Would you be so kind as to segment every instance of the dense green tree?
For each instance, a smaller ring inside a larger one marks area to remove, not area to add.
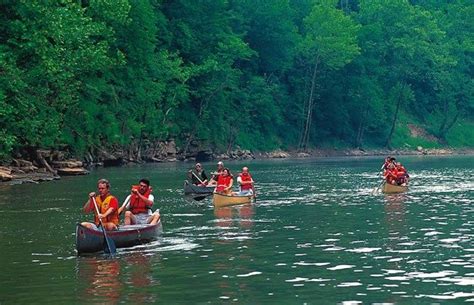
[[[369,32],[364,36],[363,45],[364,52],[378,60],[376,65],[367,68],[373,74],[378,76],[386,94],[387,106],[386,111],[389,115],[387,119],[387,134],[385,146],[391,148],[391,141],[400,112],[413,98],[416,91],[434,87],[435,81],[433,74],[434,70],[442,69],[451,65],[452,61],[447,51],[447,46],[443,43],[444,33],[437,25],[430,13],[418,7],[414,7],[404,0],[391,0],[389,1],[361,1],[359,18],[365,29]],[[426,107],[421,107],[420,113],[426,111]]]
[[[326,69],[339,69],[353,60],[359,53],[359,48],[357,44],[357,32],[359,28],[354,21],[340,10],[336,8],[334,1],[323,1],[314,6],[309,16],[305,18],[305,31],[303,40],[300,49],[300,55],[305,65],[309,66],[309,91],[307,97],[304,102],[304,122],[300,138],[299,148],[305,150],[309,141],[313,117],[313,113],[317,99],[318,76]]]
[[[96,22],[84,14],[83,8],[76,3],[67,1],[63,3],[51,2],[13,1],[2,4],[6,9],[2,11],[2,42],[3,55],[2,66],[6,66],[2,78],[3,101],[13,117],[7,120],[14,124],[4,124],[8,131],[10,143],[14,146],[50,147],[61,143],[62,130],[67,120],[67,112],[76,107],[79,99],[79,92],[82,85],[82,75],[95,73],[113,64],[115,59],[109,56],[109,42],[107,38],[108,29],[100,22]]]
[[[470,145],[472,134],[467,131],[473,123],[474,105],[473,60],[474,2],[466,0],[441,1],[431,0],[242,0],[127,0],[47,1],[5,0],[0,3],[0,158],[4,159],[23,149],[50,148],[65,148],[79,155],[117,150],[127,151],[130,157],[141,159],[143,147],[173,137],[186,154],[194,144],[220,151],[229,151],[238,146],[251,149],[298,148],[304,150],[312,146],[402,146],[407,130],[398,123],[402,120],[418,124],[447,145]]]

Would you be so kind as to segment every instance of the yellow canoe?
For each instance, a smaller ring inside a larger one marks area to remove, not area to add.
[[[408,186],[405,186],[393,185],[385,182],[383,185],[382,190],[383,193],[388,193],[386,194],[395,193],[400,193],[405,192],[408,190]]]
[[[237,195],[226,195],[217,193],[213,193],[213,203],[215,207],[221,207],[233,205],[245,204],[250,203],[253,196],[254,195],[247,195],[243,196]]]

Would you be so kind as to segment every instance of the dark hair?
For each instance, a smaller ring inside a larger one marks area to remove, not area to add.
[[[139,182],[139,183],[143,183],[147,185],[148,186],[150,186],[150,181],[147,179],[141,179]]]
[[[227,171],[229,175],[229,176],[233,177],[233,176],[229,168],[224,168],[224,171]]]

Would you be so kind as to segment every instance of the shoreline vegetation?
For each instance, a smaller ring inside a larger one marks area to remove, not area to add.
[[[309,149],[305,152],[294,150],[285,150],[279,149],[266,152],[253,152],[249,150],[236,149],[228,153],[214,153],[210,151],[196,151],[192,154],[185,155],[176,149],[174,142],[170,142],[163,146],[167,149],[160,150],[160,154],[155,154],[151,157],[146,155],[140,159],[132,158],[123,154],[102,152],[98,157],[94,158],[89,154],[82,160],[66,158],[64,153],[58,151],[38,150],[30,160],[22,159],[12,159],[11,164],[0,165],[0,185],[8,185],[45,182],[59,179],[63,176],[72,176],[85,175],[97,167],[125,166],[133,164],[172,162],[201,162],[219,160],[232,160],[293,159],[343,157],[362,157],[381,156],[381,160],[388,155],[396,156],[407,155],[428,155],[435,156],[458,155],[474,155],[474,149],[467,148],[463,149],[441,148],[427,149],[419,146],[415,149],[351,149],[347,148],[341,149],[332,148],[324,149]]]
[[[88,0],[84,1],[3,1],[0,5],[0,164],[6,164],[4,178],[44,171],[54,178],[60,175],[84,174],[87,166],[103,162],[105,167],[124,163],[161,162],[194,158],[205,161],[221,157],[215,152],[226,152],[229,158],[243,158],[231,152],[246,149],[249,155],[283,155],[272,150],[279,149],[309,152],[313,155],[344,155],[342,148],[398,149],[474,148],[473,22],[474,1],[392,0],[316,1],[312,0],[243,1],[225,1]],[[72,158],[84,162],[80,166],[56,162],[67,162]]]

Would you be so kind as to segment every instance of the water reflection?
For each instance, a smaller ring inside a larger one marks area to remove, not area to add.
[[[255,246],[252,234],[249,230],[254,226],[255,204],[245,204],[245,205],[217,208],[214,209],[214,214],[216,218],[216,226],[223,230],[219,238],[213,241],[213,248],[217,250],[213,262],[212,269],[218,276],[217,285],[220,300],[225,301],[240,302],[247,302],[247,298],[251,298],[254,292],[251,286],[248,284],[247,277],[262,273],[251,268],[255,267],[251,263],[253,257],[249,254],[248,249],[253,249]],[[229,247],[234,250],[230,252],[228,251]]]
[[[385,195],[385,202],[384,207],[385,215],[385,219],[388,228],[390,232],[396,232],[400,234],[404,227],[405,218],[406,210],[405,202],[407,199],[407,195],[403,193],[404,194],[393,194]]]
[[[124,260],[127,266],[128,273],[127,271],[126,277],[128,278],[127,283],[130,287],[132,291],[128,296],[130,301],[135,304],[141,304],[148,303],[156,301],[155,294],[151,293],[150,289],[152,285],[160,284],[153,280],[152,265],[150,260],[150,256],[144,254],[144,253],[137,252],[130,255],[127,255]]]
[[[79,295],[80,300],[89,301],[91,300],[91,295],[93,300],[99,301],[103,304],[118,304],[123,286],[124,286],[119,277],[120,273],[120,261],[117,259],[100,259],[92,257],[86,257],[77,260],[77,274],[81,283],[84,283],[85,287],[83,291]]]
[[[117,304],[125,299],[135,304],[153,303],[156,299],[156,295],[153,291],[152,286],[160,285],[159,281],[154,281],[150,256],[138,251],[139,252],[128,253],[119,258],[110,258],[82,257],[77,259],[77,275],[79,280],[84,286],[79,295],[79,300],[97,302],[101,304]]]
[[[253,226],[253,217],[255,213],[253,204],[246,204],[244,205],[228,207],[214,208],[214,214],[216,218],[216,224],[218,227],[225,228],[231,227],[235,224],[243,228],[248,229]]]

